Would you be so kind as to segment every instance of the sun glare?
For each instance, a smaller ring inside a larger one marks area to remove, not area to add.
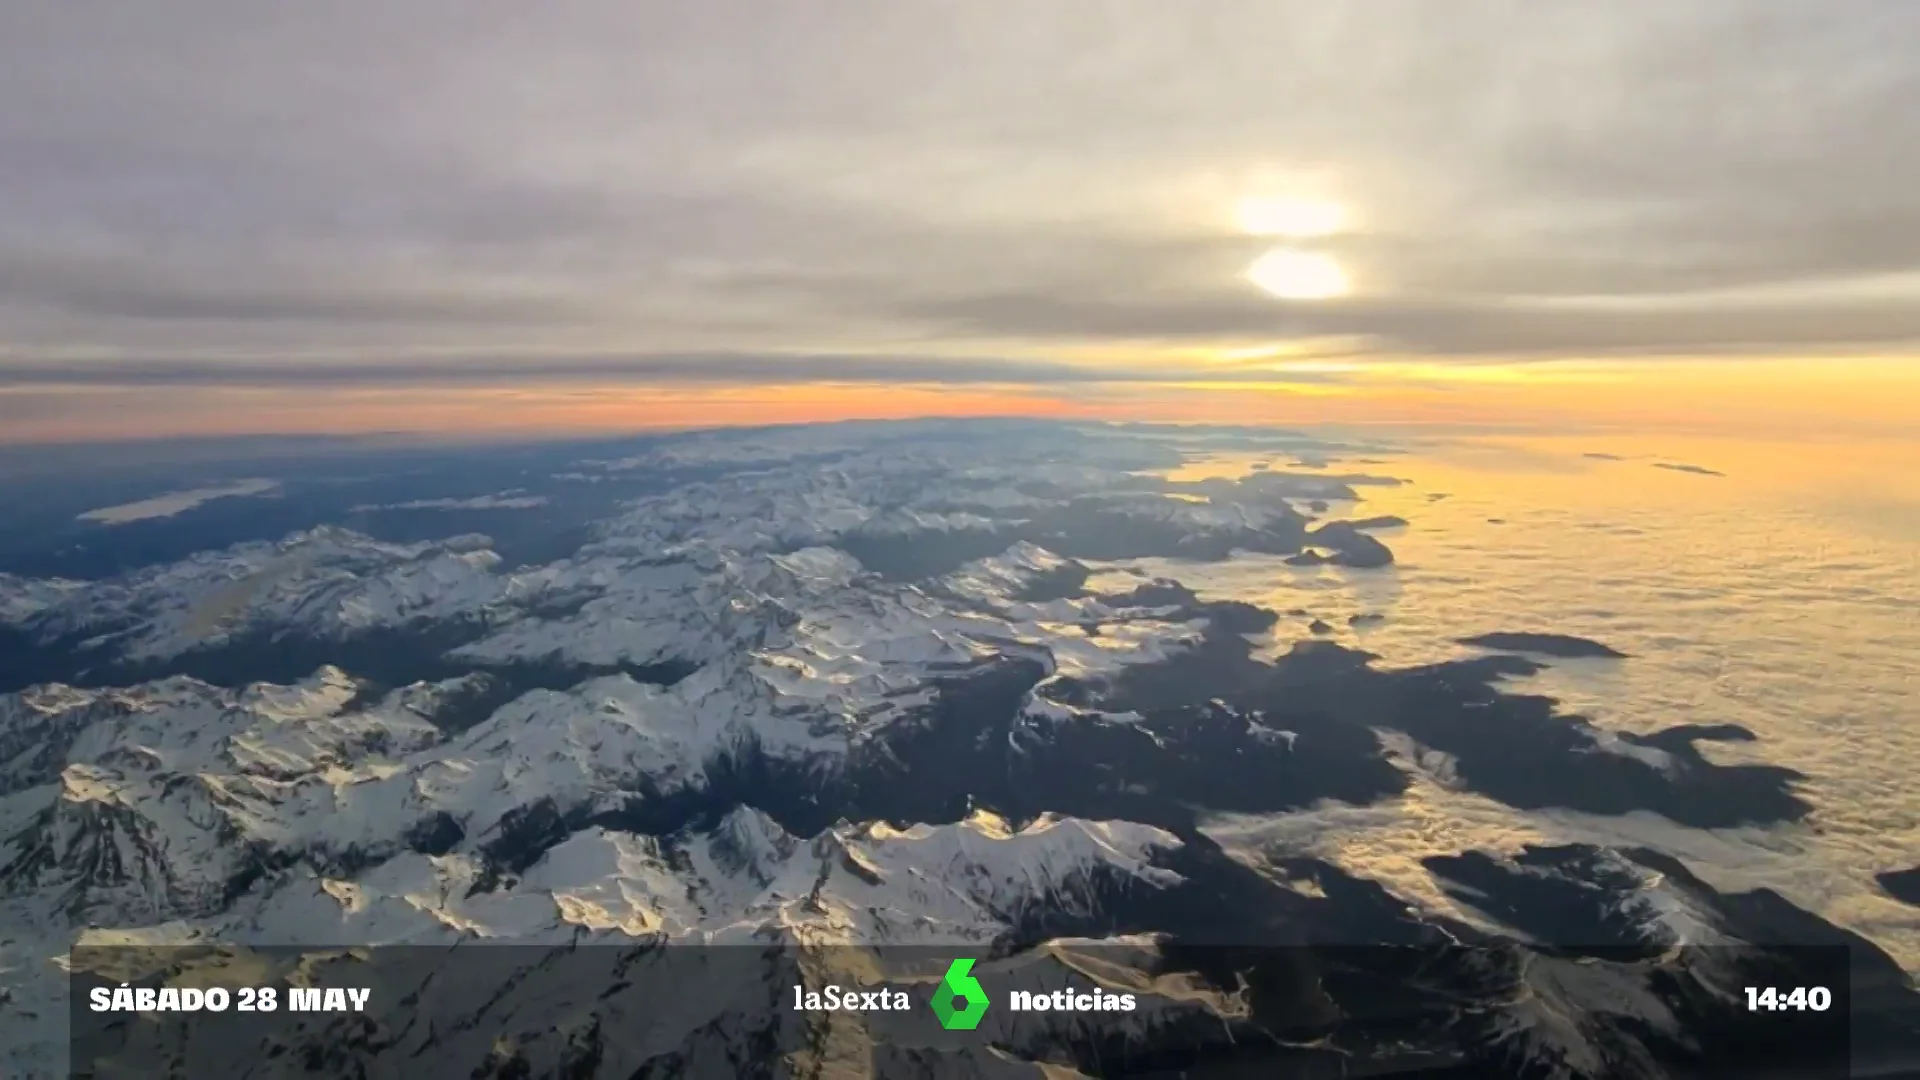
[[[1267,252],[1248,268],[1246,276],[1253,284],[1274,297],[1291,300],[1324,300],[1348,295],[1350,282],[1343,268],[1332,257],[1319,253],[1292,248],[1280,247]]]
[[[1346,220],[1346,210],[1340,204],[1326,201],[1286,198],[1244,198],[1238,204],[1238,218],[1241,229],[1251,235],[1306,239],[1328,236],[1340,231]]]

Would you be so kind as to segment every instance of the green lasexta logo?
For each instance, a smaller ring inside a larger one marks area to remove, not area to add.
[[[951,963],[931,1001],[931,1006],[942,1026],[948,1030],[970,1031],[976,1029],[989,1005],[987,993],[969,973],[975,962],[971,959],[957,959]]]

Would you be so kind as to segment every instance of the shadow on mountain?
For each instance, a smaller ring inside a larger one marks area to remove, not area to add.
[[[1172,583],[1146,583],[1140,600],[1181,606],[1181,617],[1214,621],[1199,645],[1160,663],[1132,667],[1107,684],[1053,676],[1039,660],[1004,656],[939,682],[935,703],[854,750],[843,768],[823,774],[811,763],[778,759],[748,741],[706,767],[710,782],[699,790],[635,791],[624,806],[593,819],[594,824],[661,836],[716,819],[737,805],[754,805],[796,835],[812,835],[843,819],[937,824],[958,821],[979,806],[1021,823],[1047,812],[1097,820],[1118,819],[1155,825],[1196,844],[1200,817],[1210,812],[1269,813],[1301,809],[1328,799],[1359,806],[1398,797],[1410,784],[1406,766],[1390,758],[1379,732],[1397,732],[1446,759],[1449,783],[1519,809],[1558,807],[1611,816],[1646,810],[1686,825],[1708,828],[1798,820],[1811,810],[1795,789],[1801,773],[1771,765],[1716,765],[1696,750],[1698,740],[1752,738],[1741,728],[1686,726],[1610,740],[1582,717],[1560,713],[1550,697],[1502,692],[1499,680],[1540,670],[1537,662],[1504,654],[1402,669],[1377,669],[1370,654],[1324,641],[1304,641],[1270,663],[1254,659],[1245,634],[1270,626],[1273,615],[1240,603],[1203,604]]]
[[[489,666],[447,654],[489,632],[482,621],[440,621],[405,627],[374,629],[339,639],[264,632],[243,635],[215,645],[151,661],[108,661],[68,640],[35,645],[18,632],[0,628],[0,693],[40,683],[58,682],[85,687],[126,686],[182,675],[222,687],[237,688],[260,682],[294,684],[326,665],[342,668],[364,684],[361,699],[368,702],[397,687],[476,674],[483,676],[451,698],[432,720],[447,731],[469,728],[515,697],[536,689],[563,691],[598,675],[625,674],[639,682],[668,687],[692,672],[696,665],[675,660],[653,664],[591,665],[547,657]]]
[[[1876,875],[1876,880],[1889,895],[1909,905],[1920,906],[1920,866],[1904,870],[1884,872]]]
[[[1185,515],[1196,504],[1150,493],[1078,497],[1019,523],[986,528],[851,533],[835,542],[867,569],[893,581],[917,581],[949,574],[969,562],[999,554],[1017,542],[1028,541],[1067,558],[1106,561],[1153,557],[1218,562],[1238,552],[1286,556],[1300,564],[1325,563],[1360,568],[1382,567],[1394,562],[1390,548],[1364,530],[1405,525],[1401,519],[1381,517],[1356,521],[1331,521],[1309,530],[1310,519],[1280,498],[1258,506],[1257,512],[1221,514],[1200,524]]]
[[[1624,658],[1628,655],[1602,643],[1578,636],[1552,633],[1497,631],[1478,635],[1456,639],[1458,643],[1495,651],[1529,653],[1559,658]]]

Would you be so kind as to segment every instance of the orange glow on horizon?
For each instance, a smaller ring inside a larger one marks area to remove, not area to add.
[[[995,416],[1260,424],[1365,423],[1503,426],[1535,429],[1632,428],[1680,432],[1857,433],[1920,431],[1920,362],[1893,359],[1853,361],[1693,360],[1597,363],[1465,364],[1413,360],[1299,365],[1276,364],[1272,381],[1219,382],[1218,366],[1195,362],[1193,382],[978,386],[797,383],[745,385],[656,386],[531,383],[519,386],[143,387],[0,387],[0,441],[19,443],[255,434],[411,434],[462,438],[533,437],[860,419]],[[1325,375],[1326,381],[1301,381],[1300,374]]]
[[[0,400],[41,396],[63,407],[6,409],[19,417],[7,425],[4,442],[44,442],[270,434],[353,435],[396,433],[484,438],[558,436],[723,426],[749,426],[837,420],[1005,415],[1094,417],[1096,409],[1017,389],[814,384],[698,388],[545,386],[508,387],[274,388],[167,388],[1,391]]]

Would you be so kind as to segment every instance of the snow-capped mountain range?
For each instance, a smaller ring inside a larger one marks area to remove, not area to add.
[[[477,533],[399,544],[331,524],[93,581],[0,577],[0,624],[47,653],[54,677],[0,696],[0,980],[21,1023],[0,1022],[7,1075],[57,1069],[64,977],[52,960],[74,946],[604,946],[608,955],[671,943],[775,949],[942,946],[998,958],[1040,957],[1075,935],[1116,947],[1213,926],[1303,941],[1322,918],[1431,941],[1500,939],[1494,931],[1416,915],[1380,893],[1358,907],[1283,909],[1297,894],[1246,870],[1190,828],[1197,799],[1282,809],[1326,797],[1390,796],[1399,777],[1368,725],[1283,712],[1326,691],[1298,677],[1308,667],[1355,683],[1342,700],[1385,702],[1369,722],[1445,743],[1411,718],[1497,700],[1496,667],[1376,675],[1364,654],[1305,649],[1272,671],[1249,658],[1246,639],[1274,622],[1251,605],[1209,602],[1129,565],[1137,557],[1226,560],[1252,552],[1373,574],[1393,558],[1365,523],[1319,519],[1328,499],[1347,507],[1381,477],[1271,468],[1234,480],[1167,480],[1187,438],[1112,429],[931,424],[704,434],[660,441],[635,456],[579,460],[567,477],[686,473],[685,482],[625,503],[564,558],[514,565]],[[594,998],[534,977],[533,949],[509,980],[522,1069],[610,1075],[736,1060],[748,1035],[820,1048],[820,1032],[687,1003],[683,1027],[614,1049],[604,1026],[580,1028]],[[1596,886],[1628,940],[1674,944],[1745,940],[1703,884],[1670,903],[1654,874]],[[1557,1021],[1532,998],[1495,1011],[1489,1053],[1566,1077],[1600,1076],[1634,1054]],[[935,1075],[1037,1074],[1043,1036],[1003,1029],[999,1049],[929,1046],[910,1062],[865,1044],[869,1070]],[[1592,744],[1606,768],[1641,768],[1675,791],[1724,776],[1759,786],[1787,782],[1635,745],[1613,754],[1573,717],[1527,720]],[[413,1032],[355,1045],[361,1066],[403,1046],[511,1076],[492,1039]],[[1166,1017],[1231,1013],[1225,997],[1158,986],[1128,1038],[1147,1041]],[[1669,1003],[1628,1012],[1677,1044]],[[118,1052],[188,1053],[140,1034]],[[230,677],[261,663],[284,678]],[[444,1015],[499,1015],[471,1001]],[[341,1035],[301,1034],[309,1050]]]

